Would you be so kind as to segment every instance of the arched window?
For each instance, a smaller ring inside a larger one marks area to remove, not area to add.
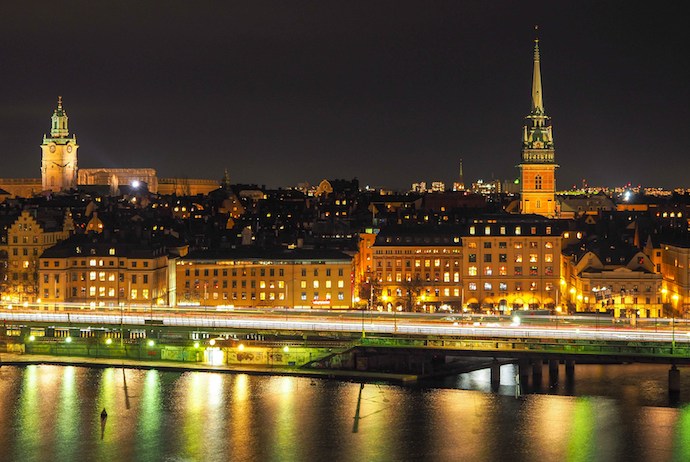
[[[535,178],[535,189],[540,190],[542,189],[542,179],[541,175],[536,175]]]

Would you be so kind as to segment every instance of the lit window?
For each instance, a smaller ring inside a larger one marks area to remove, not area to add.
[[[484,275],[490,276],[491,274],[492,276],[492,268],[488,266],[486,266],[484,270]]]
[[[471,276],[476,276],[477,274],[477,267],[475,266],[470,266],[468,269],[468,275]]]
[[[475,235],[475,227],[473,226],[472,225],[469,229],[469,234],[471,235]]]
[[[471,281],[468,285],[469,290],[471,291],[475,291],[477,290],[477,286],[476,283],[472,282]]]
[[[521,235],[521,228],[520,226],[516,226],[515,231],[515,235]]]
[[[485,282],[484,285],[484,290],[490,291],[491,289],[492,291],[492,284],[489,282]]]

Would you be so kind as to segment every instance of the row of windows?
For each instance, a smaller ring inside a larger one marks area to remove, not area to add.
[[[224,300],[257,300],[257,298],[262,301],[285,300],[285,292],[259,292],[258,294],[255,292],[208,292],[203,294],[203,299]],[[327,292],[324,294],[325,298],[321,298],[321,294],[318,292],[313,292],[312,296],[313,296],[312,300],[332,300],[332,292]],[[184,292],[184,298],[188,300],[194,299],[199,294],[188,292]],[[336,295],[337,299],[341,301],[345,299],[345,292],[338,292]],[[301,292],[300,299],[304,301],[307,300],[307,292]]]
[[[114,298],[116,295],[116,290],[111,287],[95,287],[93,286],[88,288],[88,297],[109,297]],[[130,294],[130,299],[135,300],[139,299],[144,300],[149,300],[151,291],[148,289],[144,289],[140,290],[136,289],[131,289]],[[87,296],[87,287],[71,287],[71,296],[75,298],[79,297],[84,298]],[[125,298],[125,292],[124,288],[120,288],[117,292],[119,298]],[[60,288],[54,288],[54,298],[60,298]],[[49,288],[44,288],[44,298],[48,299],[50,296],[50,292]]]
[[[88,280],[93,281],[106,281],[114,282],[116,278],[116,273],[112,272],[97,272],[93,271],[88,273]],[[140,282],[145,284],[149,282],[149,275],[135,275],[131,275],[131,282],[135,284]],[[73,282],[86,280],[86,273],[71,273],[71,279]],[[43,282],[48,283],[50,279],[50,275],[44,273],[43,278]],[[56,284],[60,282],[60,275],[58,274],[53,275],[53,279]],[[125,278],[124,273],[119,273],[118,282],[124,282]]]
[[[533,249],[539,249],[539,242],[535,241],[530,241],[526,243],[528,248]],[[521,249],[525,246],[525,242],[514,242],[512,247],[515,249]],[[508,246],[506,241],[498,241],[498,249],[507,249]],[[492,248],[492,241],[483,241],[483,248],[488,249]],[[477,242],[467,242],[467,248],[472,249],[477,249]],[[544,247],[547,249],[553,249],[553,242],[549,241],[544,242]]]
[[[105,266],[104,263],[105,263],[103,259],[90,259],[88,262],[88,266]],[[85,260],[77,261],[79,260],[72,260],[72,267],[81,266],[87,266],[87,261]],[[137,268],[139,262],[135,261],[130,261],[130,267]],[[142,261],[142,268],[149,268],[149,262],[147,261]],[[53,267],[59,267],[60,260],[53,260]],[[115,266],[115,260],[109,260],[107,266]],[[43,263],[43,267],[49,267],[49,261],[44,259]],[[126,266],[126,261],[121,259],[119,262],[119,266]]]
[[[529,276],[535,276],[539,275],[539,266],[528,266]],[[495,270],[490,266],[483,267],[483,276],[492,276]],[[543,275],[548,276],[553,276],[553,266],[543,266]],[[468,276],[478,276],[478,266],[470,266],[468,269]],[[515,266],[513,269],[513,276],[523,276],[523,266]],[[498,275],[504,276],[508,274],[508,269],[505,265],[498,268]]]
[[[499,291],[505,292],[509,290],[509,284],[506,282],[498,282],[497,284],[490,282],[484,282],[483,287],[483,291],[491,291],[495,288]],[[521,282],[514,282],[514,291],[521,291],[526,288],[531,291],[539,290],[539,284],[535,281],[525,285]],[[468,291],[478,291],[478,284],[474,282],[470,282],[468,285]],[[553,283],[547,283],[543,286],[545,291],[549,291],[553,290]]]
[[[427,259],[423,260],[419,259],[414,259],[414,267],[419,268],[423,267],[427,268],[434,267],[442,267],[449,268],[451,265],[451,260],[433,259],[435,260]],[[403,265],[403,260],[385,260],[386,266],[387,268],[391,268],[394,262],[396,268],[401,268]],[[413,260],[404,260],[404,264],[406,268],[412,268]],[[377,268],[382,268],[384,260],[377,260]],[[452,260],[453,266],[458,267],[460,264],[460,260]]]
[[[522,226],[515,226],[514,231],[514,235],[522,235]],[[469,231],[469,235],[476,235],[478,227],[474,226],[470,226]],[[488,225],[484,227],[484,235],[491,235],[492,227]],[[507,230],[505,226],[501,226],[499,229],[499,235],[507,235]],[[545,230],[545,235],[552,235],[552,228],[548,225]],[[535,235],[537,234],[537,227],[529,227],[530,234]]]
[[[184,275],[188,277],[192,275],[197,276],[211,276],[216,277],[221,276],[226,278],[229,274],[233,277],[237,277],[238,275],[245,276],[249,274],[252,278],[258,275],[264,277],[268,276],[272,277],[276,275],[276,270],[273,268],[261,268],[257,270],[256,268],[241,268],[239,269],[224,269],[220,270],[216,269],[211,270],[209,269],[194,269],[193,271],[189,269],[185,269]],[[327,277],[332,275],[332,268],[327,268],[323,271]],[[279,268],[277,272],[279,277],[284,277],[284,268]],[[338,276],[344,276],[344,270],[342,267],[337,270]],[[301,271],[301,277],[307,277],[307,269],[303,268]],[[319,277],[319,269],[314,269],[312,274],[316,277]]]
[[[539,255],[535,253],[531,254],[528,254],[528,261],[531,263],[536,263],[539,259]],[[489,253],[483,255],[483,260],[486,264],[492,262],[493,254]],[[549,253],[544,254],[544,261],[548,263],[553,262],[553,254]],[[477,262],[477,254],[473,253],[468,255],[468,259],[471,264]],[[523,254],[519,253],[514,255],[514,262],[519,263],[523,262]],[[498,262],[507,262],[507,254],[502,253],[498,255]]]

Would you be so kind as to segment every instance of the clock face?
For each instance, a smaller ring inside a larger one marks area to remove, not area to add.
[[[70,153],[72,152],[72,147],[73,146],[69,145],[67,147],[67,152]]]
[[[56,146],[55,145],[51,145],[49,149],[51,153],[52,152],[55,152],[56,148]]]

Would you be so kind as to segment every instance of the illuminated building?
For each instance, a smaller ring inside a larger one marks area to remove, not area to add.
[[[68,117],[62,106],[62,99],[58,96],[58,104],[51,118],[51,129],[49,138],[45,134],[41,145],[42,153],[42,164],[41,168],[42,182],[42,190],[47,191],[63,191],[72,189],[76,186],[77,174],[77,153],[78,147],[75,135],[69,136],[68,123]]]
[[[38,285],[37,276],[39,258],[48,248],[65,239],[74,231],[74,224],[69,211],[37,209],[24,210],[8,228],[6,237],[7,265],[7,279],[3,300],[14,302],[34,302],[40,296],[37,292]]]
[[[286,250],[270,250],[247,246],[241,248],[191,252],[178,261],[176,270],[179,304],[228,307],[346,309],[352,307],[353,269],[352,257],[338,251],[302,249]]]
[[[485,310],[497,309],[502,312],[523,309],[554,309],[558,303],[558,285],[560,278],[561,232],[562,223],[535,216],[517,218],[513,216],[504,217],[500,216],[494,217],[487,216],[480,219],[475,219],[468,227],[462,239],[463,247],[463,283],[466,305],[471,308]]]
[[[662,301],[668,308],[672,309],[676,316],[684,316],[690,305],[690,242],[677,239],[675,240],[669,239],[664,243],[662,243],[659,249],[654,249],[653,259],[658,268],[663,276],[663,288],[661,289]],[[666,313],[667,317],[671,313]]]
[[[384,304],[406,309],[432,311],[446,304],[453,309],[492,310],[507,311],[530,308],[554,308],[558,301],[558,284],[560,276],[561,223],[536,216],[497,215],[478,218],[464,226],[400,228],[381,229],[374,246],[374,266]]]
[[[532,90],[532,107],[529,115],[525,118],[526,122],[523,131],[522,161],[518,166],[520,170],[520,211],[524,214],[537,214],[552,218],[557,215],[555,196],[555,170],[558,166],[555,161],[552,129],[550,119],[545,113],[543,101],[538,40],[537,38],[534,49],[534,64]]]
[[[119,195],[118,187],[139,182],[143,183],[152,193],[186,195],[206,194],[218,188],[219,182],[215,180],[179,178],[157,178],[155,170],[150,168],[100,168],[78,169],[77,162],[77,153],[79,146],[76,141],[76,136],[69,134],[67,113],[63,107],[62,98],[58,96],[58,102],[51,118],[50,136],[44,134],[41,146],[42,153],[41,178],[0,178],[0,189],[4,190],[16,197],[30,197],[43,192],[60,192],[74,189],[80,186],[91,186],[98,185],[109,186],[112,195]]]
[[[133,240],[127,243],[113,238],[96,240],[94,236],[77,235],[46,250],[40,258],[38,269],[39,287],[39,295],[42,303],[53,304],[60,310],[60,302],[77,303],[93,307],[117,307],[126,305],[135,309],[164,304],[175,305],[175,257],[169,255],[163,246],[148,242]]]
[[[662,275],[656,272],[653,260],[646,254],[634,246],[623,243],[613,243],[607,242],[603,245],[593,241],[587,244],[581,243],[564,250],[562,260],[564,268],[563,273],[562,293],[569,306],[576,312],[612,312],[615,317],[658,317],[663,315]]]
[[[456,227],[448,227],[444,229],[435,229],[431,227],[417,226],[419,227],[394,227],[382,229],[376,238],[373,250],[373,266],[378,285],[376,297],[379,306],[385,309],[400,308],[409,311],[432,311],[446,304],[459,310],[462,303],[461,275],[462,271],[462,253],[461,230]]]

